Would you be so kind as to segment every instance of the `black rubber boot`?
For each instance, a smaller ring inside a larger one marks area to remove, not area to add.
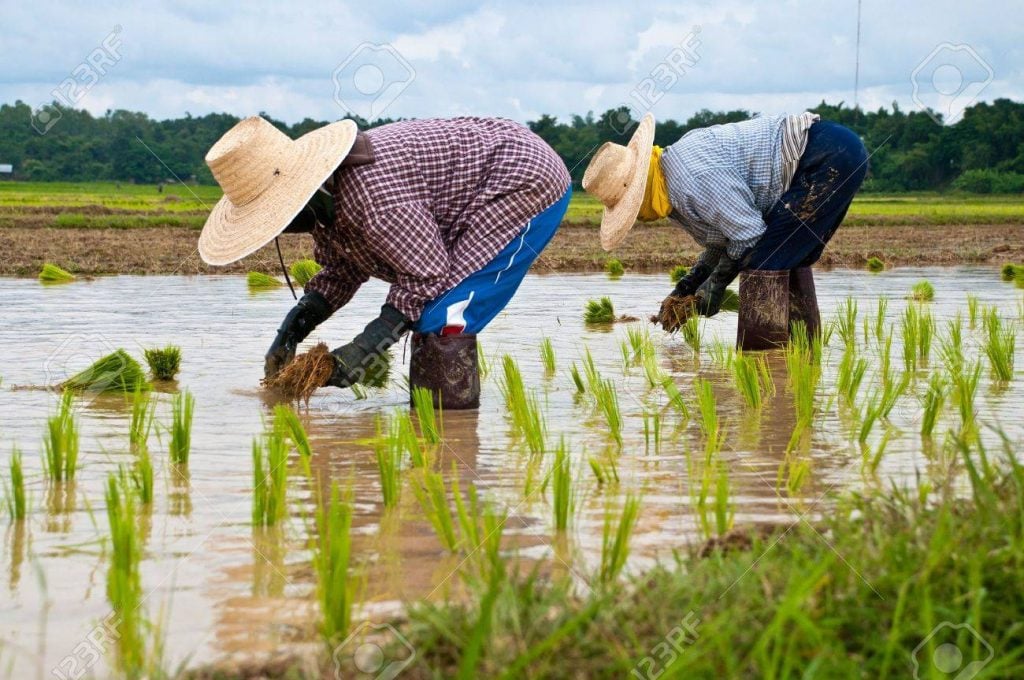
[[[418,387],[424,387],[433,391],[435,407],[446,410],[478,409],[480,396],[480,380],[478,368],[477,339],[476,334],[438,335],[417,333],[412,336],[409,381],[411,390]]]

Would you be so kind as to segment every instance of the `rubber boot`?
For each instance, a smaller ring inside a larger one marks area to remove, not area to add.
[[[480,389],[477,349],[477,338],[475,334],[438,335],[417,333],[412,336],[410,366],[410,401],[413,389],[420,387],[432,390],[435,408],[451,410],[475,409],[479,407]]]
[[[796,321],[803,321],[806,327],[809,341],[813,341],[814,336],[820,332],[821,323],[812,271],[812,267],[802,267],[790,270],[789,285],[789,319],[790,327]]]
[[[789,339],[790,297],[789,291],[790,275],[789,270],[773,271],[752,270],[741,273],[739,289],[739,313],[737,333],[737,348],[743,350],[764,350],[783,346]]]

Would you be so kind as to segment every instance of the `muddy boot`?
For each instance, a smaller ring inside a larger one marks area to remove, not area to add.
[[[820,332],[820,314],[817,302],[814,281],[811,267],[801,267],[790,270],[789,285],[789,322],[803,321],[807,330],[809,340],[813,340],[814,336]]]
[[[787,343],[789,336],[789,288],[790,274],[788,270],[774,271],[750,270],[742,273],[740,277],[739,294],[739,314],[737,334],[737,348],[743,350],[760,350],[776,348]]]
[[[475,409],[479,407],[480,387],[477,353],[477,338],[475,334],[439,335],[417,333],[412,336],[409,383],[411,388],[424,387],[432,390],[435,407],[448,410]]]

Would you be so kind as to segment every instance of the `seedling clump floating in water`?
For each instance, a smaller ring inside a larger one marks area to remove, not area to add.
[[[625,270],[622,262],[617,259],[608,259],[605,264],[605,270],[609,277],[614,279],[622,276]]]
[[[677,265],[671,269],[669,274],[671,282],[675,284],[679,282],[689,271],[689,267],[682,265]]]
[[[610,298],[606,296],[598,300],[590,300],[587,302],[584,316],[585,323],[590,324],[612,324],[615,320],[615,314],[613,304]]]
[[[289,269],[289,273],[299,286],[303,287],[323,268],[317,262],[311,259],[300,259],[293,263]]]
[[[44,263],[38,278],[41,283],[64,283],[73,281],[77,278],[74,275],[58,266],[50,263]]]
[[[63,390],[99,392],[117,391],[124,392],[132,392],[138,389],[149,389],[150,386],[140,365],[124,349],[119,349],[114,352],[101,358],[84,370],[73,376],[60,385]]]
[[[866,266],[868,271],[876,273],[884,270],[885,266],[883,261],[877,257],[870,257],[867,261]]]
[[[181,348],[172,344],[161,349],[155,348],[144,350],[144,356],[154,379],[161,380],[173,380],[180,370],[181,356]]]
[[[922,302],[930,302],[934,300],[935,290],[934,292],[934,287],[928,280],[923,280],[916,283],[912,286],[910,298],[915,301]]]
[[[248,287],[251,291],[262,290],[267,290],[277,288],[283,285],[281,281],[269,275],[260,272],[252,271],[247,274],[247,283]]]

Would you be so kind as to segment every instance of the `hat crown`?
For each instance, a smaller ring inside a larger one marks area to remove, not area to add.
[[[582,182],[583,188],[589,193],[597,197],[605,206],[610,208],[617,204],[628,188],[634,167],[637,161],[635,148],[606,141],[596,152],[586,170]]]
[[[289,157],[293,141],[287,136],[261,117],[255,116],[241,121],[224,134],[211,148],[204,159],[231,204],[237,207],[246,205],[263,193],[281,174],[283,161]]]

